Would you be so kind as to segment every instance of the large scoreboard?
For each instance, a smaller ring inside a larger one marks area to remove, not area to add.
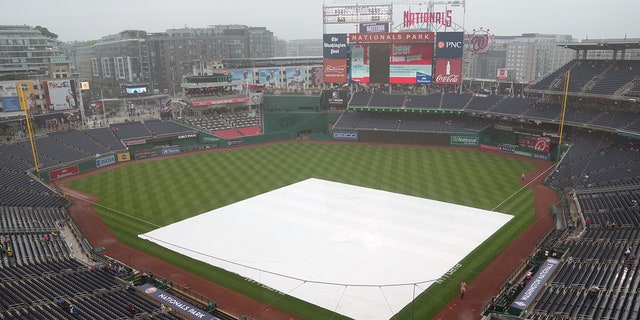
[[[350,62],[350,81],[361,83],[419,84],[428,84],[432,82],[433,47],[434,37],[433,32],[406,32],[402,33],[383,33],[349,34]]]

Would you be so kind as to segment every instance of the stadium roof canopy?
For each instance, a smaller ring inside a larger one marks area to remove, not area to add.
[[[574,43],[560,44],[561,47],[567,48],[578,51],[601,50],[610,50],[617,51],[629,49],[640,49],[640,39],[631,39],[627,40],[624,40],[603,40],[601,41],[597,40],[586,42]]]

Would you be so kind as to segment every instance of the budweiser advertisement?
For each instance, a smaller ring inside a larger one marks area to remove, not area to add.
[[[324,62],[323,81],[326,83],[347,83],[347,60],[341,59],[325,59]]]
[[[433,78],[433,84],[461,84],[462,63],[462,59],[436,59],[435,74]]]

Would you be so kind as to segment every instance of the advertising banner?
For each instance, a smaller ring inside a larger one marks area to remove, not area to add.
[[[499,68],[497,71],[497,73],[496,80],[500,80],[504,81],[509,80],[508,71],[508,69],[504,68]]]
[[[96,168],[98,168],[114,164],[116,163],[116,159],[114,155],[96,159]]]
[[[54,180],[77,174],[79,172],[79,168],[77,164],[73,166],[67,167],[55,170],[49,172],[49,176],[50,180]]]
[[[369,64],[370,66],[368,47],[366,44],[350,44],[351,57],[350,80],[354,82],[369,83],[370,81],[370,75]]]
[[[227,142],[227,146],[230,147],[243,145],[243,139],[239,138],[241,139],[237,139],[229,140]]]
[[[528,282],[514,301],[510,306],[522,310],[527,309],[544,286],[551,277],[558,266],[560,262],[560,260],[553,258],[547,258],[547,259],[536,272],[532,279]]]
[[[550,161],[551,159],[551,155],[550,153],[544,154],[533,153],[532,157],[536,159],[540,159]]]
[[[324,60],[324,66],[323,75],[325,83],[347,83],[347,60],[335,60]]]
[[[516,139],[519,146],[530,148],[538,152],[547,153],[550,151],[550,146],[551,142],[550,138],[546,137],[521,136]]]
[[[436,59],[435,74],[433,80],[434,84],[461,84],[462,75],[461,77],[462,70],[462,60],[458,59]]]
[[[258,78],[259,84],[264,84],[267,89],[273,89],[271,90],[279,89],[281,85],[281,79],[280,70],[277,68],[270,68],[266,69],[259,69],[259,74]]]
[[[0,105],[2,107],[3,112],[7,112],[20,111],[20,106],[17,89],[16,83],[12,81],[2,81],[0,84]]]
[[[366,23],[360,23],[359,26],[359,30],[358,28],[359,33],[386,33],[390,32],[389,27],[389,23],[373,22],[368,22]]]
[[[451,136],[450,137],[450,145],[453,146],[479,146],[479,142],[480,140],[478,136],[463,136],[453,135]]]
[[[330,108],[345,108],[348,102],[348,92],[343,90],[327,90],[323,92],[323,99],[324,97],[323,106]]]
[[[323,34],[323,58],[326,59],[347,58],[348,55],[347,50],[347,34]]]
[[[300,90],[305,89],[306,81],[306,70],[303,68],[286,68],[285,71],[286,78],[287,88],[295,90]]]
[[[349,42],[352,43],[434,43],[434,32],[398,32],[396,33],[355,33],[349,34]]]
[[[235,90],[239,91],[242,93],[247,93],[249,89],[249,85],[254,84],[253,78],[253,74],[252,70],[231,70],[230,72],[232,80],[231,79],[231,84],[234,85]]]
[[[219,320],[219,318],[213,316],[181,299],[171,295],[166,292],[151,285],[152,284],[144,283],[136,288],[157,301],[167,306],[171,309],[183,316],[196,320]]]
[[[437,59],[441,58],[462,59],[463,55],[464,32],[438,32],[436,35],[437,38],[436,41],[435,58]]]
[[[310,71],[310,84],[317,87],[322,87],[324,83],[324,78],[323,67],[312,67]]]
[[[499,151],[509,153],[515,153],[516,147],[517,146],[505,144],[499,144],[498,147]]]
[[[181,152],[181,150],[180,146],[170,146],[172,147],[167,147],[162,149],[161,153],[164,157],[166,155],[177,154]]]
[[[24,108],[34,109],[36,106],[36,100],[34,86],[34,82],[24,81],[20,82],[6,81],[0,81],[0,106],[4,112],[8,112],[24,110]],[[21,96],[20,98],[21,90],[25,100],[21,107]]]
[[[332,134],[332,138],[333,140],[354,141],[358,141],[358,132],[356,131],[333,131]]]
[[[499,151],[499,150],[498,146],[489,145],[485,144],[480,144],[480,148],[482,149],[486,149],[495,151]]]
[[[432,82],[432,72],[433,50],[432,45],[426,44],[391,44],[391,55],[389,77],[389,83],[396,84],[427,84]]]
[[[50,110],[60,110],[75,109],[77,106],[75,83],[73,80],[60,80],[58,81],[47,81],[43,82],[45,94],[46,102]]]
[[[216,100],[204,101],[200,101],[192,102],[192,106],[194,107],[212,105],[224,104],[239,103],[243,103],[250,102],[250,97],[245,97],[247,98],[240,98],[224,99]]]
[[[148,141],[145,139],[130,139],[132,140],[123,141],[123,143],[127,146],[129,146],[138,145],[144,144]]]
[[[117,154],[118,162],[130,161],[130,155],[127,151],[126,153],[119,153]]]
[[[433,46],[426,44],[412,44],[408,43],[402,44],[391,44],[390,50],[389,71],[389,83],[396,84],[427,84],[432,82],[432,72]],[[351,44],[351,70],[350,78],[352,82],[371,83],[371,67],[370,44]],[[383,68],[383,66],[374,66],[377,68]]]

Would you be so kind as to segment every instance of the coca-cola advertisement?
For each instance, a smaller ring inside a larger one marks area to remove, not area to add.
[[[435,74],[433,78],[433,84],[461,84],[462,63],[462,59],[436,59]]]

